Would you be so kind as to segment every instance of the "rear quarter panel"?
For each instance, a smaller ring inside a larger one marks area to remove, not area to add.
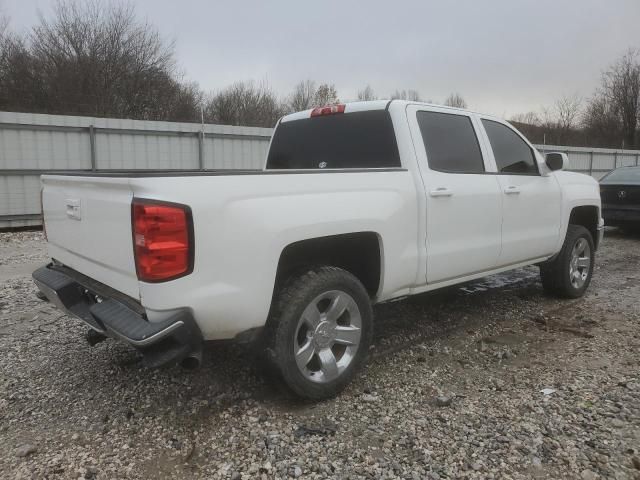
[[[206,340],[230,338],[243,331],[264,325],[270,309],[279,257],[286,246],[300,240],[352,232],[369,231],[378,233],[383,257],[382,283],[378,293],[378,300],[415,285],[419,256],[417,238],[418,225],[414,180],[410,172],[400,169],[392,171],[298,173],[169,177],[130,179],[134,196],[182,203],[190,206],[193,214],[195,242],[194,272],[190,275],[167,283],[155,284],[140,283],[141,303],[156,317],[177,308],[191,308]]]

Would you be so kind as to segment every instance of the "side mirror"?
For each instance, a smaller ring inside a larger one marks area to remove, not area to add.
[[[545,158],[546,164],[552,172],[553,171],[562,170],[568,166],[568,158],[567,154],[559,152],[551,152],[546,154]]]

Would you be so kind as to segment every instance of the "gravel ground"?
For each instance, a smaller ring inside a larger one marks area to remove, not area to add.
[[[221,344],[206,350],[203,368],[189,373],[178,368],[152,371],[141,368],[136,352],[111,339],[92,348],[84,341],[85,327],[36,298],[29,272],[47,260],[41,233],[0,233],[0,478],[288,478],[388,478],[417,479],[459,478],[640,479],[640,238],[609,231],[599,255],[594,280],[585,299],[562,301],[544,296],[535,267],[487,278],[479,282],[376,307],[376,338],[369,366],[339,398],[317,404],[299,403],[276,382],[257,375],[244,348]]]

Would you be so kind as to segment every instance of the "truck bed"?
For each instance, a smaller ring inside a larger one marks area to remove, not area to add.
[[[171,172],[75,172],[70,175],[46,175],[42,176],[44,213],[51,259],[140,301],[151,321],[163,321],[178,309],[191,308],[206,340],[232,338],[240,332],[263,325],[269,310],[280,255],[286,246],[305,238],[315,238],[354,232],[382,232],[389,250],[386,257],[393,267],[386,270],[380,298],[409,288],[415,283],[418,218],[414,178],[405,168],[382,169],[255,171],[242,170]],[[131,206],[134,198],[189,205],[193,215],[195,254],[193,272],[179,279],[158,283],[137,280],[131,220]],[[74,218],[77,206],[81,219]]]

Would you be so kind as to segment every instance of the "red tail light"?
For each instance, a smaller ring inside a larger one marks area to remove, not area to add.
[[[174,279],[189,274],[193,269],[193,225],[190,207],[183,205],[152,201],[148,200],[134,199],[132,206],[132,218],[134,250],[137,275],[139,280],[149,282],[159,282]]]
[[[311,112],[310,116],[313,117],[331,115],[345,112],[345,104],[335,104],[337,105],[332,105],[314,108]]]

